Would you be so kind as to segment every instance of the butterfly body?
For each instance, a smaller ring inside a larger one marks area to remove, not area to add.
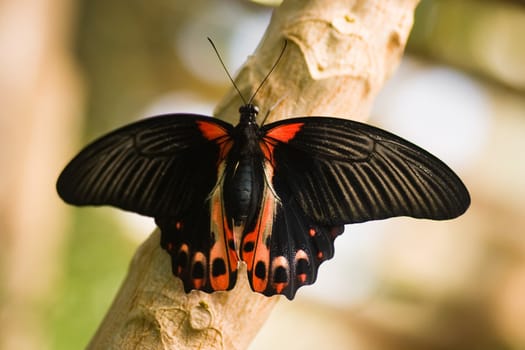
[[[397,136],[372,126],[350,120],[328,117],[308,117],[292,118],[261,126],[256,123],[257,107],[248,104],[240,108],[240,120],[236,126],[210,117],[190,114],[175,114],[153,117],[127,125],[96,140],[79,153],[64,169],[57,182],[57,191],[66,202],[76,205],[111,205],[155,218],[161,232],[161,245],[171,257],[173,274],[181,279],[186,292],[196,289],[208,292],[229,290],[234,287],[240,260],[246,264],[249,282],[253,290],[268,296],[281,294],[292,300],[298,288],[315,282],[319,265],[333,256],[335,239],[347,224],[401,215],[440,220],[453,218],[463,213],[469,205],[470,197],[462,182],[444,163],[424,150]]]
[[[240,120],[237,126],[232,130],[232,147],[225,161],[226,163],[224,175],[224,204],[229,221],[233,220],[235,226],[241,226],[247,221],[251,222],[259,210],[264,183],[264,156],[259,144],[260,134],[260,129],[255,119],[258,111],[256,107],[252,105],[247,105],[240,109]]]

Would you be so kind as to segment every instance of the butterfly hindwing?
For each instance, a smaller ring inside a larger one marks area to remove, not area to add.
[[[349,120],[326,117],[303,117],[278,122],[264,126],[264,143],[271,152],[267,152],[276,170],[273,180],[274,187],[277,193],[284,187],[295,198],[306,215],[318,224],[333,225],[346,224],[386,218],[394,216],[410,216],[418,218],[447,219],[458,216],[464,212],[470,203],[468,192],[459,178],[444,163],[424,150],[397,136],[372,126]]]
[[[156,217],[155,221],[161,232],[161,247],[167,251],[171,259],[173,274],[181,279],[183,283],[185,291],[188,292],[194,289],[200,289],[209,292],[214,291],[210,288],[209,279],[209,254],[213,242],[209,234],[210,230],[210,215],[209,208],[203,205],[201,206],[196,206],[189,209],[187,213],[178,217]]]
[[[278,208],[273,227],[272,240],[270,251],[270,283],[265,291],[265,295],[284,294],[289,300],[293,299],[298,288],[314,283],[317,277],[317,272],[321,263],[333,257],[334,253],[334,239],[343,232],[343,226],[330,227],[317,224],[305,215],[294,198],[282,199],[281,204]]]
[[[260,293],[264,293],[268,290],[270,283],[270,278],[269,274],[271,262],[271,244],[273,240],[274,222],[278,204],[278,199],[270,188],[268,179],[272,179],[273,167],[264,167],[265,179],[262,192],[260,209],[257,215],[252,222],[246,223],[241,239],[240,252],[240,258],[246,263],[249,282],[253,290]]]
[[[298,288],[315,282],[319,265],[334,255],[334,239],[343,232],[344,224],[404,215],[435,219],[446,219],[460,215],[469,205],[468,193],[460,180],[444,163],[420,148],[401,138],[380,129],[353,121],[326,117],[306,117],[286,120],[264,126],[260,146],[265,157],[266,181],[263,204],[258,229],[245,234],[243,241],[257,242],[251,252],[242,251],[241,259],[247,260],[249,279],[253,289],[266,295],[282,294],[292,300]]]
[[[189,209],[186,213],[178,217],[160,217],[155,220],[161,231],[161,246],[170,254],[173,274],[181,279],[186,292],[196,289],[211,292],[232,289],[236,282],[238,261],[231,224],[228,223],[222,203],[222,193],[221,186],[215,186],[212,195],[200,205],[197,204]]]
[[[334,240],[343,230],[343,226],[331,227],[319,225],[311,221],[305,214],[293,198],[283,199],[277,210],[273,225],[272,235],[269,252],[269,260],[268,283],[262,293],[269,296],[276,294],[282,294],[292,301],[299,287],[312,284],[316,281],[318,269],[321,263],[333,257],[334,251]]]
[[[209,252],[209,271],[208,271],[210,286],[212,290],[229,290],[233,288],[236,282],[237,276],[238,259],[232,221],[227,218],[224,202],[224,196],[222,183],[220,181],[214,189],[209,201],[211,215],[210,226],[209,230],[212,243]],[[219,178],[224,179],[223,174],[226,162],[222,162],[219,167]]]
[[[244,232],[241,243],[241,259],[246,262],[249,281],[254,291],[270,296],[277,294],[285,295],[289,300],[293,299],[298,288],[315,282],[319,265],[324,261],[331,258],[334,252],[333,242],[336,236],[342,233],[343,226],[332,227],[318,224],[304,214],[302,209],[288,191],[282,188],[276,192],[272,185],[272,180],[275,169],[267,159],[264,166],[266,179],[262,197],[261,209],[254,225],[249,225],[250,229]]]

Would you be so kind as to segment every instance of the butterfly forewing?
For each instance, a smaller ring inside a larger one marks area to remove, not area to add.
[[[303,117],[270,124],[264,127],[265,141],[272,150],[272,163],[276,169],[272,184],[276,192],[287,191],[296,199],[304,214],[317,223],[328,225],[348,224],[397,216],[410,216],[418,218],[447,219],[458,216],[466,210],[470,202],[468,192],[459,178],[441,161],[424,150],[397,136],[380,129],[354,121],[325,117]],[[293,136],[285,140],[273,137],[278,129],[284,127],[294,131]]]
[[[228,133],[232,126],[224,122],[204,116],[182,115],[166,115],[145,119],[116,130],[91,143],[68,164],[58,179],[57,186],[58,193],[66,202],[77,205],[111,205],[145,215],[155,217],[168,215],[175,216],[185,212],[196,202],[203,202],[217,181],[217,165],[221,150],[228,142]],[[206,130],[209,134],[215,132],[215,138],[206,137],[202,130]]]

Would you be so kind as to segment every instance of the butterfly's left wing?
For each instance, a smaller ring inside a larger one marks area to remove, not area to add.
[[[94,141],[80,152],[64,169],[57,182],[57,192],[66,202],[76,205],[109,205],[153,217],[161,230],[161,246],[171,255],[173,273],[182,279],[186,291],[197,289],[208,291],[231,289],[236,281],[237,257],[234,248],[232,232],[225,223],[220,186],[216,184],[222,178],[223,164],[232,142],[230,135],[233,126],[220,120],[204,116],[187,114],[171,114],[144,119],[118,129]]]
[[[110,205],[151,217],[166,216],[177,216],[186,211],[194,202],[203,202],[217,182],[217,165],[231,143],[229,134],[233,127],[229,124],[220,120],[204,116],[188,114],[169,114],[144,119],[127,125],[111,132],[92,142],[74,157],[61,173],[57,182],[57,191],[63,200],[74,205]]]
[[[161,245],[171,256],[173,274],[181,279],[187,293],[194,289],[209,292],[229,290],[233,288],[237,279],[238,259],[235,246],[232,223],[228,222],[223,203],[222,187],[220,183],[215,186],[207,200],[195,203],[185,214],[179,217],[163,216],[154,218],[161,231]],[[222,179],[222,165],[219,165],[219,179]]]

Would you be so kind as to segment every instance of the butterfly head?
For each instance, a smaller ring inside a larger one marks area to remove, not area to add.
[[[240,124],[255,124],[256,122],[256,118],[259,111],[259,108],[255,105],[249,103],[244,105],[239,108],[240,118]]]

